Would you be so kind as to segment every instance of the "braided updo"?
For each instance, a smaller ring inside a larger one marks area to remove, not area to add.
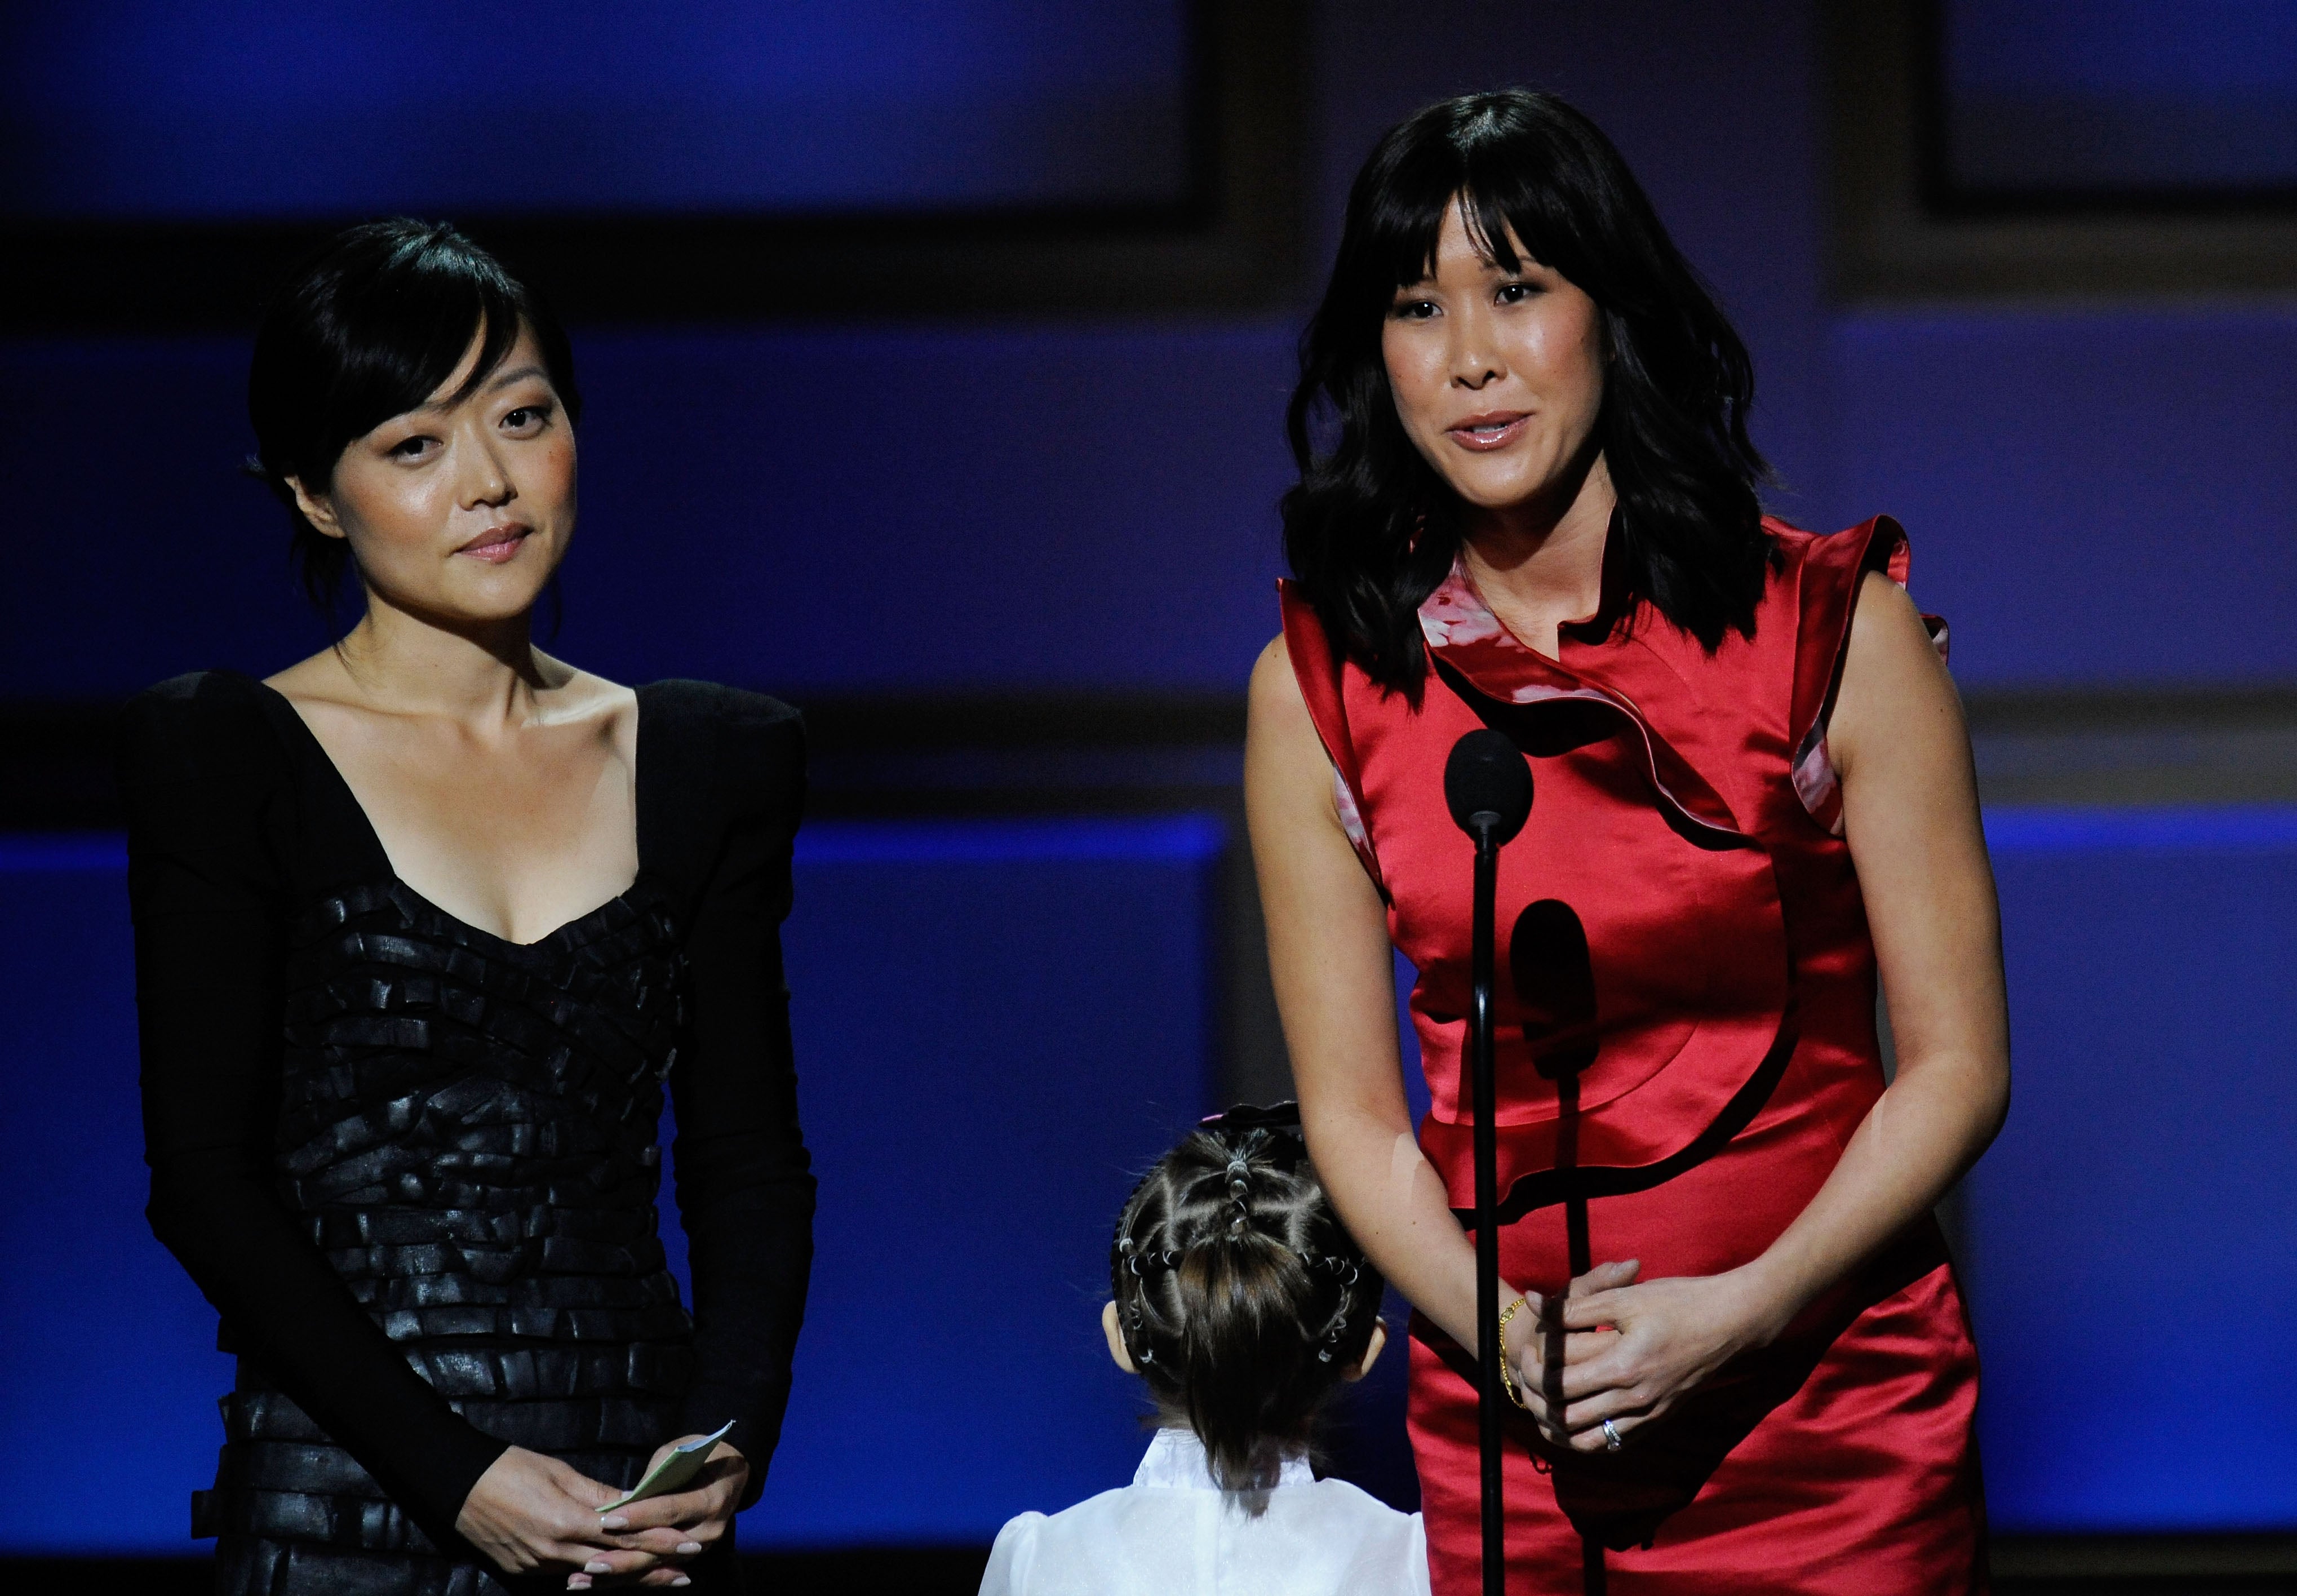
[[[1316,1411],[1368,1348],[1383,1289],[1382,1279],[1341,1225],[1296,1132],[1280,1126],[1209,1124],[1175,1147],[1139,1182],[1120,1215],[1111,1255],[1112,1290],[1127,1352],[1165,1413],[1186,1420],[1205,1445],[1215,1484],[1233,1492],[1264,1491],[1275,1485],[1284,1455],[1305,1444]]]

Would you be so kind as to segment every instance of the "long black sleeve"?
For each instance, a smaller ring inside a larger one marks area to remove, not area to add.
[[[716,778],[730,811],[722,843],[697,902],[688,939],[691,1057],[682,1055],[670,1075],[678,1124],[675,1155],[677,1200],[690,1245],[697,1370],[683,1407],[682,1429],[701,1434],[737,1419],[732,1439],[751,1463],[750,1500],[762,1486],[788,1401],[793,1352],[803,1319],[811,1258],[815,1182],[801,1132],[778,927],[791,907],[791,847],[804,795],[803,728],[793,712],[773,701],[716,689]]]
[[[235,1342],[435,1535],[449,1533],[472,1485],[506,1446],[466,1424],[414,1370],[364,1311],[275,1194],[273,1160],[282,1043],[285,899],[279,860],[283,836],[292,831],[292,795],[278,742],[244,683],[210,677],[178,679],[144,694],[130,704],[121,726],[119,781],[128,817],[151,1225],[221,1315]]]

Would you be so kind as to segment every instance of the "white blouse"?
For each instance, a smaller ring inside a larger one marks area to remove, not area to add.
[[[980,1596],[1428,1596],[1429,1578],[1421,1518],[1402,1514],[1345,1481],[1315,1479],[1305,1458],[1289,1460],[1257,1516],[1214,1485],[1201,1442],[1187,1428],[1159,1429],[1130,1487],[1108,1491],[1057,1514],[1024,1513],[1007,1523],[994,1543]]]

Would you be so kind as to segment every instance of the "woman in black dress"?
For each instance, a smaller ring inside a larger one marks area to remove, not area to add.
[[[366,591],[366,615],[338,645],[264,681],[216,670],[161,683],[130,705],[123,736],[152,1226],[222,1314],[222,1345],[239,1353],[215,1489],[194,1494],[194,1534],[218,1536],[218,1589],[231,1596],[407,1592],[432,1596],[626,1584],[735,1589],[731,1518],[758,1494],[783,1415],[810,1265],[814,1184],[799,1131],[779,949],[804,772],[799,720],[777,701],[692,681],[622,688],[534,649],[529,618],[573,529],[577,397],[565,337],[534,296],[453,231],[401,220],[353,228],[296,275],[259,336],[250,391],[262,473],[289,506],[307,580],[321,591],[348,566]],[[696,1282],[689,1317],[655,1235],[663,1083],[676,1104],[678,1197]],[[667,1445],[733,1424],[695,1485],[602,1516]]]

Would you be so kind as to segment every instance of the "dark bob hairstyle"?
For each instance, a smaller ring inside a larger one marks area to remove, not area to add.
[[[1755,489],[1767,471],[1745,427],[1753,380],[1745,347],[1668,235],[1617,150],[1586,117],[1549,94],[1515,90],[1467,95],[1425,108],[1385,135],[1354,183],[1332,279],[1300,342],[1301,376],[1288,410],[1288,434],[1301,477],[1281,501],[1287,557],[1337,649],[1382,684],[1416,697],[1427,666],[1416,612],[1452,568],[1464,530],[1463,506],[1411,442],[1397,415],[1382,355],[1382,330],[1396,290],[1430,276],[1444,218],[1456,196],[1476,246],[1508,270],[1519,266],[1515,243],[1586,292],[1598,307],[1609,358],[1595,435],[1617,495],[1606,571],[1607,608],[1630,613],[1639,598],[1713,651],[1731,628],[1750,635],[1773,553]],[[1319,453],[1311,432],[1324,432],[1333,446]]]
[[[567,336],[539,297],[507,272],[497,259],[448,225],[399,218],[360,225],[338,234],[300,265],[271,300],[255,341],[247,401],[259,450],[250,467],[287,506],[292,523],[291,555],[315,604],[331,612],[348,557],[347,546],[317,531],[296,508],[290,478],[315,495],[328,491],[335,466],[347,446],[381,424],[425,403],[480,338],[479,358],[455,399],[474,390],[497,367],[524,329],[531,332],[570,424],[578,420],[580,405]]]

